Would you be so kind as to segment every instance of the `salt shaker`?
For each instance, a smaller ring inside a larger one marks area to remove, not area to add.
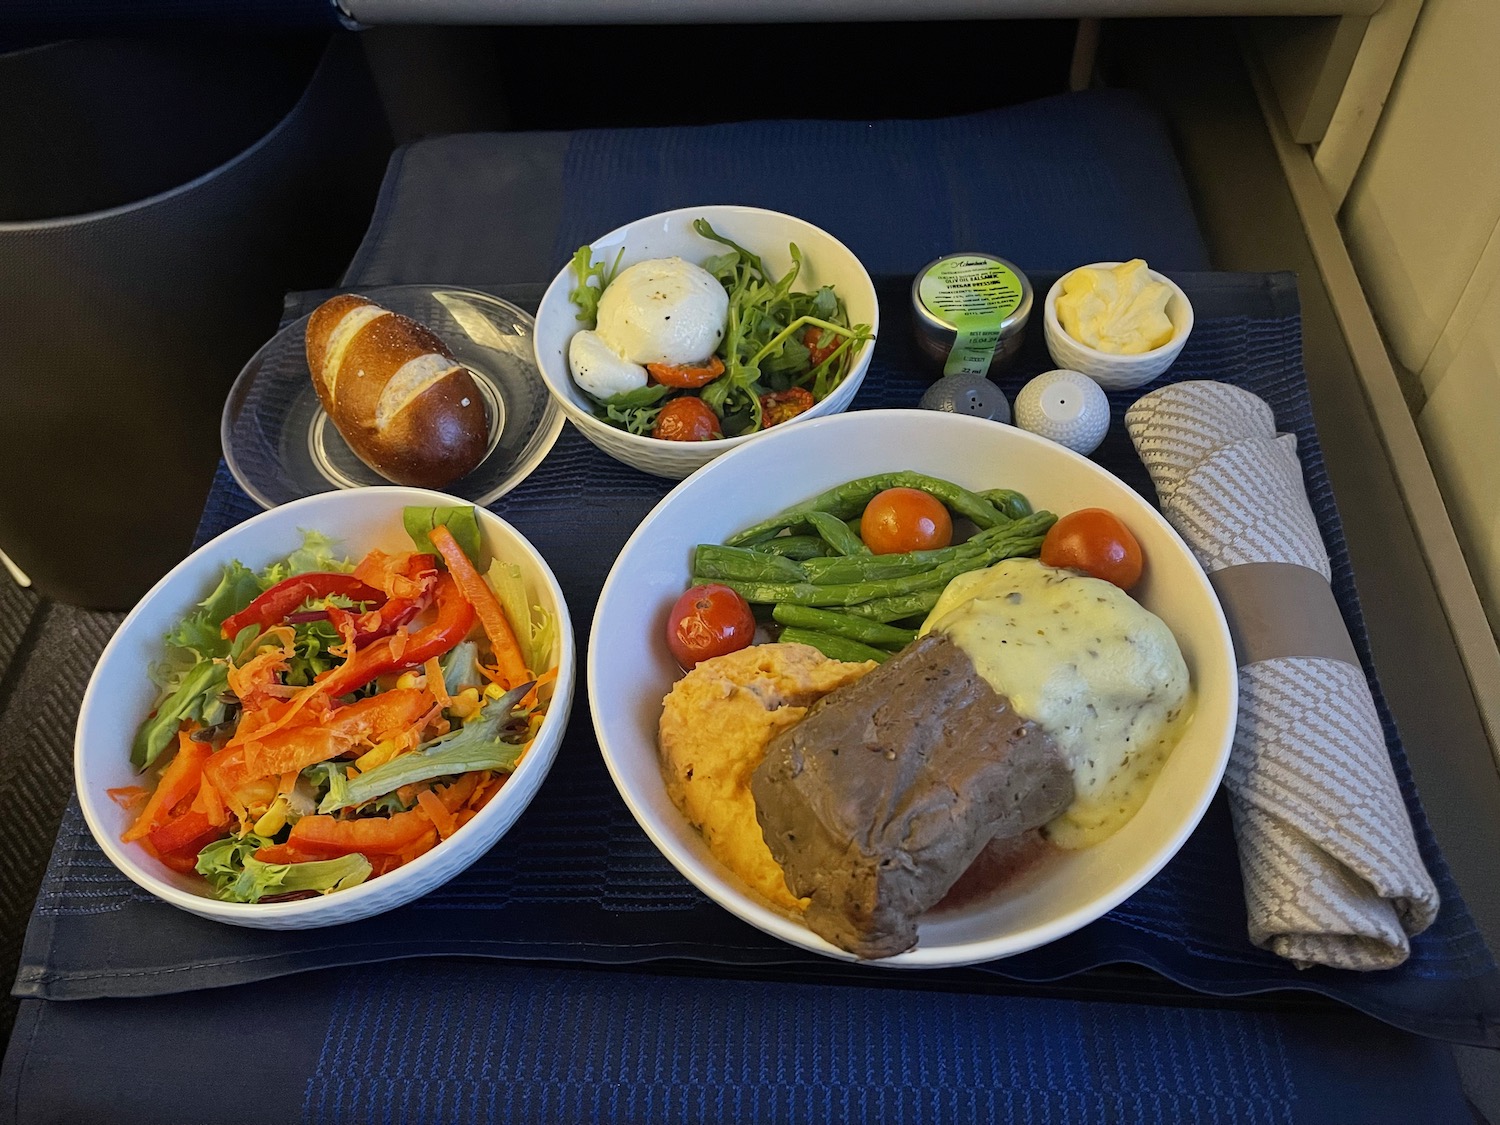
[[[1099,446],[1108,429],[1110,420],[1109,403],[1102,388],[1087,376],[1075,371],[1058,369],[1039,375],[1024,386],[1015,399],[1014,407],[1016,426],[1047,438],[1084,455],[1091,453]]]

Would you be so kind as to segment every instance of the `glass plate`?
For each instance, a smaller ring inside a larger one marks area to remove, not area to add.
[[[483,507],[525,480],[552,447],[565,419],[535,367],[533,347],[533,318],[512,304],[480,292],[460,288],[407,285],[360,289],[369,300],[428,325],[473,373],[492,420],[488,451],[479,467],[441,490]],[[236,481],[267,509],[302,497],[338,489],[390,483],[356,457],[325,413],[314,389],[305,357],[307,315],[281,330],[252,357],[232,387],[222,416],[221,439],[226,461]]]

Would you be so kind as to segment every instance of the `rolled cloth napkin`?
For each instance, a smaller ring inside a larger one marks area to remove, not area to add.
[[[1423,931],[1436,916],[1440,898],[1419,853],[1368,685],[1330,588],[1330,564],[1305,488],[1294,434],[1277,434],[1272,410],[1259,397],[1228,384],[1193,380],[1164,387],[1141,398],[1126,412],[1126,427],[1157,488],[1162,512],[1192,548],[1217,590],[1233,635],[1239,672],[1239,716],[1225,781],[1242,867],[1251,941],[1298,964],[1371,971],[1400,965],[1409,955],[1409,936]]]

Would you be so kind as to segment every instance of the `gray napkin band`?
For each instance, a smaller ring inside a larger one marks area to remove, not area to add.
[[[1242,667],[1262,661],[1293,657],[1334,659],[1358,666],[1359,662],[1328,580],[1316,571],[1294,563],[1258,562],[1234,565],[1209,573],[1209,578],[1218,595],[1231,632],[1238,665]]]

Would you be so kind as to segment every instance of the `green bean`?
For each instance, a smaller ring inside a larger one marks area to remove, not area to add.
[[[877,647],[895,650],[904,647],[916,638],[916,630],[904,629],[834,611],[783,603],[774,606],[773,620],[786,626],[814,630],[857,641]]]
[[[805,518],[818,534],[839,556],[869,556],[871,553],[869,549],[845,522],[828,513],[820,512],[809,512]]]
[[[824,556],[827,552],[827,545],[821,537],[810,535],[785,535],[771,538],[755,544],[750,549],[758,552],[775,554],[798,561]]]
[[[890,659],[893,654],[885,650],[872,647],[850,639],[812,630],[790,627],[782,630],[780,640],[786,643],[799,643],[809,645],[817,649],[830,659],[851,662],[863,662],[869,660],[880,662]]]
[[[878,598],[845,607],[842,612],[876,622],[887,622],[926,616],[936,604],[942,592],[939,588],[915,593]]]
[[[983,544],[973,546],[965,545],[935,551],[853,557],[831,556],[822,559],[806,561],[816,565],[803,567],[808,580],[817,585],[842,584],[895,578],[922,573],[956,559],[984,554],[985,548]]]
[[[877,598],[941,588],[959,574],[989,565],[1004,558],[1035,553],[1041,547],[1041,535],[1003,536],[992,541],[978,554],[959,557],[926,571],[901,577],[844,584],[817,585],[810,582],[793,583],[724,579],[725,583],[753,603],[773,604],[783,602],[814,606],[849,606]]]
[[[804,562],[803,569],[809,580],[816,584],[848,583],[896,577],[920,572],[956,559],[983,552],[992,543],[1006,536],[1044,535],[1056,519],[1050,513],[1042,512],[1018,521],[979,532],[963,543],[944,548],[894,554],[842,557],[835,556]]]
[[[1013,520],[1019,520],[1031,514],[1033,509],[1029,501],[1023,494],[1011,489],[998,488],[983,491],[978,493],[1004,515]]]
[[[1009,518],[981,495],[953,483],[908,470],[865,477],[841,484],[738,533],[725,541],[729,545],[743,545],[764,540],[784,530],[800,526],[810,512],[827,512],[844,521],[858,514],[877,493],[893,487],[912,487],[928,493],[943,502],[954,514],[968,518],[979,528],[989,528],[1005,522]]]
[[[695,582],[700,580],[717,581],[732,579],[751,582],[807,582],[809,577],[796,561],[777,554],[744,548],[726,547],[713,544],[700,544],[694,550],[694,568]]]
[[[787,509],[765,521],[743,530],[726,540],[727,545],[739,545],[764,539],[781,531],[802,524],[807,513],[815,511],[827,512],[841,519],[848,519],[859,513],[872,497],[888,485],[882,482],[897,475],[892,473],[846,482]]]

